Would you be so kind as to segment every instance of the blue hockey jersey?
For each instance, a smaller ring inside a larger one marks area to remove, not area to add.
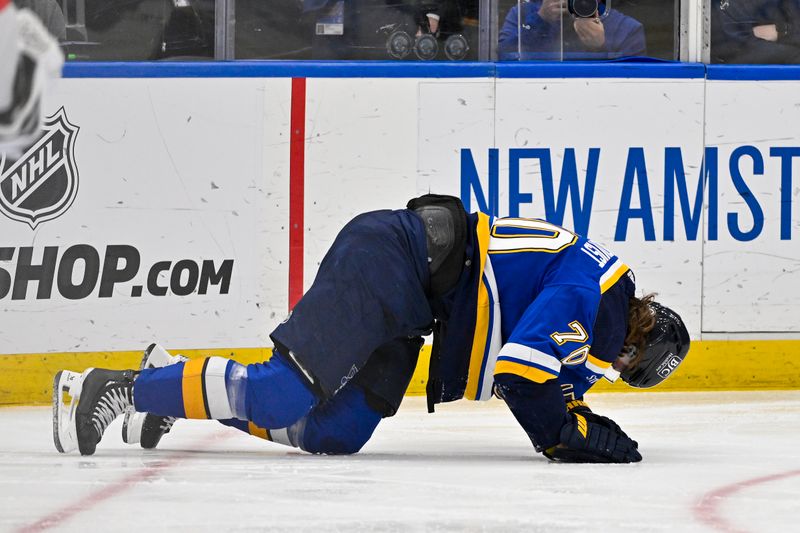
[[[455,324],[457,330],[474,332],[467,364],[463,397],[475,400],[490,399],[495,374],[509,373],[537,383],[556,379],[576,397],[580,398],[609,368],[621,350],[627,327],[627,300],[634,292],[633,278],[627,265],[602,246],[559,226],[537,219],[505,218],[496,219],[478,213],[475,228],[474,257],[481,261],[476,273],[478,279],[474,310],[474,327],[463,329]],[[617,288],[613,304],[604,306],[603,295],[613,287]]]

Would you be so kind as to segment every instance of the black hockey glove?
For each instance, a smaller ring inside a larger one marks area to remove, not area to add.
[[[570,413],[570,420],[561,428],[559,445],[547,449],[543,454],[549,459],[557,462],[580,463],[622,463],[639,462],[642,458],[637,449],[637,444],[623,433],[600,423],[591,421],[581,414],[577,413]],[[609,421],[614,423],[605,417],[598,417]]]
[[[589,407],[587,403],[581,400],[574,400],[567,403],[567,408],[570,413],[576,413],[582,415],[590,422],[601,425],[613,431],[626,438],[630,438],[628,436],[615,421],[607,417],[594,413]],[[634,446],[634,447],[638,449],[638,443],[634,440],[630,439]]]

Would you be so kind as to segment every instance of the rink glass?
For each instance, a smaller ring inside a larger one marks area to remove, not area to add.
[[[544,43],[519,38],[516,43],[502,42],[504,24],[513,10],[523,14],[551,0],[248,0],[14,0],[17,4],[37,10],[62,45],[69,61],[172,61],[254,59],[287,60],[479,61],[608,61],[636,55],[661,60],[700,60],[713,63],[800,63],[800,36],[791,35],[792,22],[800,18],[800,0],[764,0],[757,8],[727,0],[562,0],[564,9]],[[608,36],[613,38],[612,22],[603,18],[615,11],[642,25],[644,47],[614,46],[611,38],[602,46],[583,45],[576,33],[576,14],[568,12],[569,3],[578,11],[597,2],[604,13],[599,18]],[[521,15],[515,23],[517,37],[538,31]],[[765,47],[763,54],[753,51]]]

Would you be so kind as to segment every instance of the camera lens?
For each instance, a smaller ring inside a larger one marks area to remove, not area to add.
[[[568,5],[568,11],[577,17],[582,18],[592,18],[598,10],[599,4],[599,0],[569,0]]]
[[[452,35],[446,39],[444,46],[445,55],[448,59],[456,61],[461,60],[465,58],[469,49],[467,41],[461,34],[455,34],[457,35]]]
[[[397,59],[403,59],[410,54],[413,45],[413,41],[410,35],[404,31],[399,30],[390,34],[387,40],[387,51],[390,57]]]
[[[415,48],[415,53],[418,58],[422,60],[431,60],[435,58],[438,52],[438,41],[430,34],[426,34],[417,38]]]

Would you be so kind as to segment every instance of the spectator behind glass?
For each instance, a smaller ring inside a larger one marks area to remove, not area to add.
[[[602,2],[594,18],[573,18],[566,9],[566,0],[542,0],[522,3],[522,22],[518,22],[519,4],[511,8],[500,32],[498,52],[500,60],[535,59],[561,59],[561,22],[563,18],[563,45],[564,59],[612,59],[631,56],[642,56],[646,54],[646,45],[644,28],[640,22],[613,9],[604,17],[606,6]],[[520,50],[518,39],[518,23],[522,30]]]
[[[20,9],[27,8],[37,15],[44,26],[52,36],[61,41],[66,40],[66,25],[64,16],[61,8],[55,0],[14,0],[14,4]]]
[[[800,64],[800,0],[712,0],[711,9],[711,63],[792,64]]]

